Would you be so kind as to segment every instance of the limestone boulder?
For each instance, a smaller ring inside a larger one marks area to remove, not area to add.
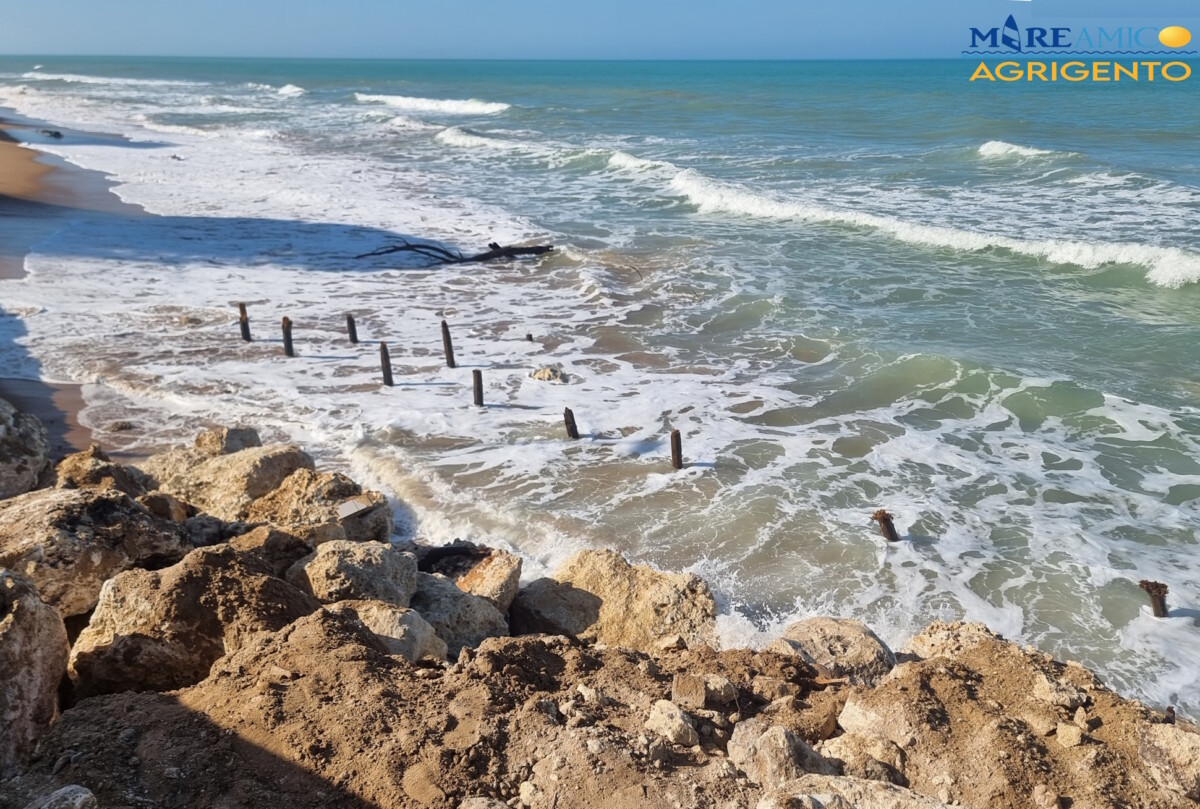
[[[70,785],[57,790],[44,797],[37,799],[26,805],[25,809],[97,809],[99,804],[93,793],[84,787],[77,785]]]
[[[409,605],[424,618],[447,644],[449,658],[456,659],[463,648],[474,648],[487,638],[510,635],[509,625],[505,617],[490,600],[463,591],[449,579],[439,574],[418,573],[416,591]]]
[[[451,579],[464,591],[487,599],[493,602],[501,612],[507,613],[518,592],[522,565],[521,558],[502,549],[489,547],[459,540],[446,546],[420,548],[418,552],[419,569],[423,572],[441,574]]]
[[[329,610],[337,614],[356,618],[379,639],[390,654],[398,655],[412,662],[428,659],[438,661],[446,661],[448,648],[446,643],[438,637],[434,628],[415,611],[380,601],[343,601],[329,606]]]
[[[92,444],[87,450],[66,456],[58,465],[56,487],[64,489],[101,488],[115,489],[135,498],[145,494],[150,486],[150,480],[144,473],[134,467],[128,467],[111,461],[98,444]]]
[[[691,643],[711,642],[716,615],[715,600],[704,581],[692,574],[659,572],[648,567],[631,565],[619,554],[610,550],[584,550],[571,557],[549,578],[539,579],[520,591],[512,607],[513,630],[519,634],[533,633],[564,634],[588,641],[626,647],[650,653],[664,637],[676,635]]]
[[[5,400],[0,399],[0,500],[31,491],[38,483],[40,476],[50,465],[50,448],[46,428],[36,416],[19,411]]]
[[[252,522],[269,522],[307,540],[314,547],[331,540],[371,541],[387,542],[394,530],[392,513],[385,497],[376,491],[364,492],[358,484],[341,473],[318,473],[308,468],[300,468],[287,477],[275,490],[259,498],[248,508],[247,519]]]
[[[839,807],[846,809],[950,809],[947,805],[934,799],[895,785],[853,777],[832,777],[828,775],[809,774],[783,784],[780,788],[769,794],[773,796],[787,796],[812,799],[824,809]]]
[[[673,676],[671,700],[678,705],[691,709],[702,709],[707,708],[720,709],[734,702],[737,698],[737,689],[726,677],[713,674],[690,674],[680,673]]]
[[[231,454],[247,449],[261,447],[262,443],[259,434],[253,428],[243,427],[219,427],[201,432],[195,440],[194,445],[195,449],[210,457]]]
[[[157,517],[179,523],[185,523],[189,518],[189,509],[187,505],[172,495],[159,491],[153,491],[137,496],[136,500]]]
[[[910,640],[905,648],[906,652],[924,659],[939,657],[958,660],[971,653],[980,646],[988,647],[1004,640],[994,633],[985,624],[964,622],[947,622],[938,620],[933,622]]]
[[[891,650],[861,621],[844,618],[815,617],[793,623],[786,628],[780,643],[770,646],[771,651],[796,654],[831,677],[848,677],[852,683],[871,686],[875,684],[895,666],[896,660]]]
[[[246,520],[253,502],[275,490],[298,469],[314,469],[312,457],[294,445],[270,445],[260,447],[251,447],[227,454],[212,456],[197,448],[175,449],[163,454],[154,456],[142,463],[141,468],[150,478],[155,487],[194,505],[201,511],[226,521]]]
[[[1151,776],[1165,789],[1177,794],[1181,794],[1194,801],[1200,802],[1200,734],[1186,730],[1176,725],[1152,724],[1144,727],[1141,732],[1138,752],[1150,771]]]
[[[180,525],[155,517],[145,507],[115,489],[45,489],[0,502],[0,566],[8,567],[32,580],[45,601],[58,609],[64,617],[84,614],[95,606],[102,584],[117,573],[134,567],[161,568],[179,561],[192,546]]]
[[[379,600],[404,608],[409,605],[417,586],[417,564],[415,556],[384,542],[354,542],[343,540],[335,540],[320,545],[315,552],[295,563],[286,575],[287,579],[299,588],[315,596],[321,603],[328,604],[348,600]]]
[[[821,756],[802,739],[780,725],[770,725],[761,717],[737,723],[728,744],[729,760],[753,782],[767,789],[773,789],[806,773],[838,774],[835,765]]]
[[[59,684],[66,669],[68,638],[62,619],[57,610],[41,599],[33,583],[10,570],[0,568],[0,729],[0,779],[13,772],[31,752],[39,737],[49,726],[57,711]]]
[[[672,702],[665,700],[659,700],[652,706],[645,725],[646,729],[657,734],[673,744],[689,747],[699,744],[699,736],[691,720],[685,712]]]
[[[192,685],[205,678],[215,660],[240,648],[258,633],[275,631],[320,608],[315,599],[273,575],[269,566],[258,558],[226,545],[193,550],[178,564],[160,571],[132,570],[120,574],[104,584],[96,610],[71,651],[68,671],[79,697],[129,690],[171,690]]]
[[[905,765],[905,754],[896,744],[879,736],[860,733],[845,733],[840,736],[824,741],[818,749],[822,756],[840,765],[842,772],[847,775],[892,782],[900,781]]]
[[[246,556],[256,557],[259,562],[265,564],[271,575],[283,578],[286,574],[297,562],[311,554],[312,550],[303,539],[294,535],[271,526],[261,526],[228,540],[230,547]]]

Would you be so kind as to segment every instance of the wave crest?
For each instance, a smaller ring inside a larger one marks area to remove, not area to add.
[[[496,114],[509,109],[511,105],[499,102],[490,102],[473,99],[434,99],[417,97],[355,93],[355,99],[361,103],[378,103],[411,112],[426,112],[461,115],[487,115]]]
[[[879,231],[906,243],[971,252],[1000,249],[1035,258],[1092,269],[1111,264],[1128,264],[1148,268],[1147,279],[1160,287],[1177,288],[1200,281],[1200,254],[1179,248],[1132,243],[1086,242],[1070,240],[1027,240],[948,227],[909,222],[888,216],[831,208],[759,194],[715,181],[689,168],[675,176],[671,188],[697,206],[701,213],[728,213],[756,217],[845,225]]]
[[[1045,150],[1008,143],[1003,141],[993,140],[982,144],[978,149],[978,153],[981,157],[988,158],[1023,157],[1035,157],[1053,155],[1053,151]]]

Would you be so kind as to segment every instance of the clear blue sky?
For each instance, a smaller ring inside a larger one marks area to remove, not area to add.
[[[1012,11],[1026,22],[1058,12],[1079,14],[1103,5],[1108,13],[1137,13],[1139,24],[1189,23],[1178,12],[1195,6],[1197,0],[796,0],[456,0],[203,0],[196,2],[158,0],[11,0],[0,24],[0,53],[415,58],[840,58],[952,57],[962,49],[967,26],[997,26]]]

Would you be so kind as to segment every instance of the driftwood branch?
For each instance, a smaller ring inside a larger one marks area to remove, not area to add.
[[[356,256],[355,259],[374,257],[402,252],[411,252],[425,256],[440,264],[456,264],[484,262],[502,258],[509,258],[528,255],[539,255],[553,250],[553,245],[541,245],[525,247],[506,247],[494,242],[489,244],[487,251],[468,256],[433,244],[423,243],[411,243],[406,241],[399,244],[382,248]]]

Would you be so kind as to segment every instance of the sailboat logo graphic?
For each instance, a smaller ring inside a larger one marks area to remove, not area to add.
[[[1004,45],[1013,51],[1020,52],[1022,49],[1020,35],[1020,30],[1013,15],[1009,15],[1004,25],[1001,36],[1001,40]]]

